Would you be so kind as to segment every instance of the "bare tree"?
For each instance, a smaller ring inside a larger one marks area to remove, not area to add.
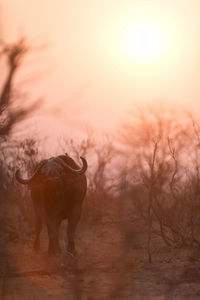
[[[19,102],[16,96],[14,89],[14,80],[17,72],[20,68],[22,64],[23,58],[27,55],[31,48],[29,47],[25,38],[21,38],[15,43],[10,44],[4,43],[1,44],[0,53],[0,59],[6,59],[7,65],[7,76],[4,82],[2,89],[0,93],[0,138],[8,135],[16,124],[25,118],[38,107],[40,103],[37,100],[33,105],[26,106]]]
[[[22,67],[23,61],[32,49],[28,44],[26,39],[22,37],[14,43],[1,42],[0,47],[0,60],[5,67],[5,79],[2,78],[2,85],[0,91],[0,141],[1,145],[0,162],[0,197],[1,213],[0,218],[5,219],[8,211],[12,214],[11,209],[5,206],[15,202],[17,204],[22,217],[25,219],[27,215],[28,203],[25,199],[27,197],[27,193],[23,195],[22,191],[19,191],[14,183],[13,175],[18,164],[23,165],[28,156],[32,158],[31,162],[32,164],[29,169],[36,163],[37,149],[34,139],[26,139],[22,142],[20,142],[11,138],[11,133],[17,124],[31,115],[41,104],[39,100],[34,101],[34,103],[30,104],[27,98],[25,102],[24,101],[19,90],[15,85],[16,81],[16,76]],[[5,220],[4,224],[9,223],[13,230],[17,228],[9,220]],[[16,201],[18,197],[16,196],[22,194],[21,201]]]
[[[122,129],[122,140],[124,145],[127,146],[127,150],[130,158],[129,163],[130,166],[129,173],[133,173],[140,185],[145,187],[146,191],[146,198],[141,200],[143,204],[137,205],[138,199],[133,200],[140,212],[141,217],[144,219],[147,225],[147,247],[149,262],[152,262],[151,253],[151,246],[152,232],[159,234],[168,246],[174,246],[181,241],[182,244],[186,244],[183,231],[184,226],[177,222],[178,211],[181,217],[183,210],[181,210],[180,203],[183,209],[183,189],[181,189],[186,177],[183,166],[185,151],[191,143],[190,139],[189,121],[183,114],[181,115],[175,111],[166,109],[161,107],[150,107],[143,109],[138,109],[131,114],[129,121],[125,123]],[[134,186],[130,179],[129,184]],[[157,229],[157,223],[159,227],[159,232]],[[153,230],[153,223],[155,225]]]

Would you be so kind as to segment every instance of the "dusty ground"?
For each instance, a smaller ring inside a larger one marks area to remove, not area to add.
[[[46,230],[43,231],[42,238],[41,252],[37,254],[32,251],[32,237],[26,242],[18,240],[9,242],[2,238],[1,257],[1,298],[6,300],[11,299],[26,299],[30,300],[35,299],[85,299],[89,300],[96,299],[148,299],[153,300],[169,299],[180,300],[185,299],[190,300],[200,299],[200,250],[178,249],[171,250],[163,245],[161,241],[154,238],[152,247],[153,263],[149,265],[145,247],[144,241],[141,237],[141,228],[134,229],[135,225],[131,221],[122,226],[118,223],[106,222],[96,225],[88,225],[81,223],[78,230],[76,239],[77,249],[77,257],[73,258],[63,252],[61,256],[53,257],[49,257],[46,253],[47,245]],[[64,224],[61,231],[61,240],[66,229]]]

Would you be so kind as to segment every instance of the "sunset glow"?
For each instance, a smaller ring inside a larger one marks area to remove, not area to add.
[[[123,38],[122,39],[122,48],[123,46],[125,52],[131,57],[137,60],[139,60],[145,62],[156,58],[162,55],[162,53],[164,49],[164,41],[165,37],[164,36],[164,32],[163,34],[157,25],[157,27],[152,24],[144,23],[140,22],[142,23],[135,24],[135,26],[130,26],[124,34]]]
[[[25,62],[20,73],[22,80],[27,79],[26,87],[32,97],[37,98],[39,94],[46,99],[46,106],[51,107],[52,116],[60,126],[55,126],[55,133],[61,127],[65,127],[66,120],[74,128],[83,130],[83,124],[89,123],[101,130],[108,131],[121,121],[126,111],[135,103],[143,104],[160,99],[168,103],[185,105],[189,107],[194,106],[198,103],[200,98],[199,81],[200,76],[199,59],[200,43],[199,36],[200,20],[199,16],[200,2],[195,0],[179,1],[165,0],[123,1],[106,0],[98,1],[60,1],[58,6],[56,1],[20,0],[20,6],[16,0],[2,0],[2,29],[3,39],[13,42],[20,34],[26,35],[29,45],[42,44],[49,45],[44,51],[33,52]],[[51,127],[47,121],[43,123],[44,131]],[[27,80],[31,77],[33,81]]]
[[[0,199],[1,291],[2,299],[39,300],[60,299],[128,299],[197,299],[200,294],[199,272],[200,251],[200,0],[50,0],[0,0],[0,141],[1,145],[0,160]]]

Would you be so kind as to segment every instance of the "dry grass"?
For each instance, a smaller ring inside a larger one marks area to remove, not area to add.
[[[169,249],[163,244],[161,239],[157,238],[153,239],[152,255],[154,259],[153,264],[149,264],[144,243],[146,238],[143,233],[141,224],[128,221],[121,224],[117,223],[102,222],[95,224],[87,224],[83,221],[79,226],[76,239],[78,256],[74,258],[63,252],[60,256],[50,257],[46,254],[47,244],[47,235],[45,227],[42,234],[42,246],[41,253],[35,254],[32,249],[32,240],[26,242],[18,241],[7,241],[4,254],[8,259],[7,276],[11,271],[20,272],[18,271],[36,270],[35,274],[25,274],[21,277],[6,278],[5,285],[5,299],[40,299],[140,299],[198,299],[200,288],[199,282],[200,274],[200,256],[198,251],[191,251],[191,249]],[[37,270],[48,270],[49,274],[45,275],[37,274]],[[63,224],[61,231],[61,240],[67,225]]]

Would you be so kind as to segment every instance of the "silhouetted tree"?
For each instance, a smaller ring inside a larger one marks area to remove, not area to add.
[[[158,233],[167,245],[173,247],[191,245],[198,242],[195,236],[196,204],[199,200],[198,192],[199,188],[199,166],[196,159],[197,155],[195,152],[194,138],[192,134],[190,119],[184,114],[177,111],[155,106],[150,108],[139,109],[135,111],[130,115],[130,119],[125,123],[122,131],[123,141],[123,145],[128,146],[129,152],[129,165],[131,166],[129,172],[129,185],[134,186],[135,182],[131,182],[131,178],[137,177],[137,183],[144,187],[146,192],[145,198],[139,200],[133,195],[133,201],[147,225],[147,234],[148,232],[147,247],[149,259],[151,263],[151,252],[150,248],[152,233]],[[142,203],[138,205],[138,201],[142,201]]]
[[[9,44],[5,43],[1,43],[0,54],[0,60],[6,59],[8,71],[7,72],[7,76],[5,80],[2,88],[0,92],[0,137],[4,137],[8,135],[16,124],[25,118],[34,110],[38,107],[39,103],[37,100],[34,104],[27,107],[21,103],[17,102],[17,98],[14,92],[14,80],[17,72],[20,68],[22,64],[24,58],[30,50],[30,48],[27,44],[26,38],[21,38],[15,43]]]

